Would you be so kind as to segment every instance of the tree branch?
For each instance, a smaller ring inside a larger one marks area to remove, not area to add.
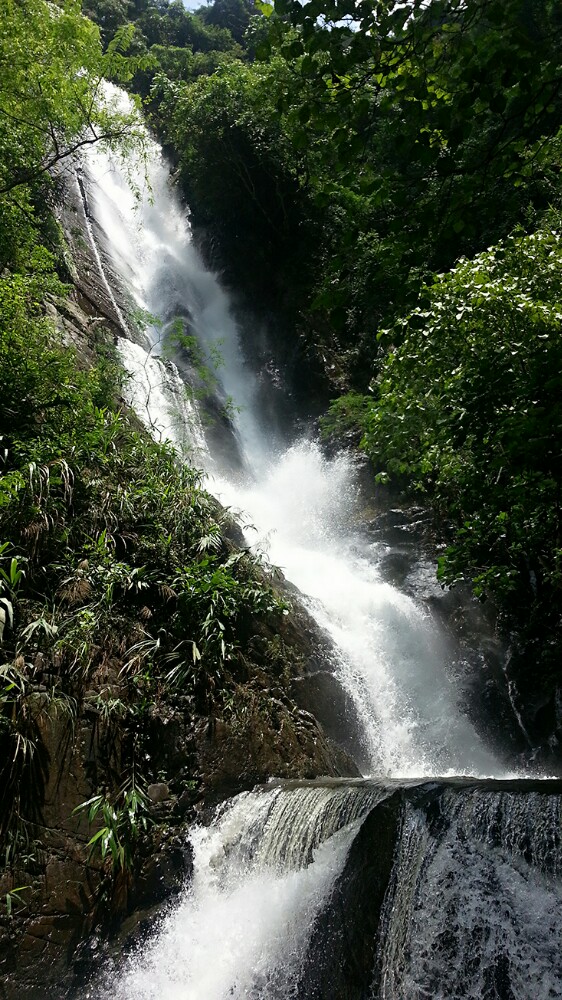
[[[83,148],[101,141],[108,141],[123,138],[128,134],[128,128],[124,127],[121,129],[113,130],[97,135],[94,130],[92,137],[85,137],[63,150],[58,150],[46,161],[22,173],[7,184],[0,188],[0,195],[6,194],[20,186],[29,183],[50,170],[59,162],[67,158]]]

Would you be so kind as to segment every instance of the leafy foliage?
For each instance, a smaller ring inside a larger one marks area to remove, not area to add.
[[[121,53],[126,37],[119,34],[106,54],[102,56],[98,29],[82,15],[77,0],[63,0],[59,3],[49,3],[44,0],[33,0],[24,7],[13,0],[7,0],[3,10],[3,29],[0,41],[0,58],[3,68],[3,82],[0,115],[2,119],[2,143],[0,147],[0,194],[4,195],[32,181],[82,146],[102,139],[116,141],[128,138],[135,119],[121,113],[101,99],[100,89],[103,78],[125,69],[126,63]]]
[[[213,229],[213,250],[234,281],[256,299],[276,306],[300,337],[297,348],[311,361],[316,351],[335,386],[365,388],[383,353],[372,334],[415,303],[421,286],[435,271],[449,268],[461,254],[472,254],[506,236],[517,223],[530,227],[548,204],[558,204],[561,103],[556,7],[546,2],[479,0],[470,6],[453,0],[435,0],[431,3],[302,3],[280,0],[275,5],[261,4],[249,25],[244,42],[259,61],[246,65],[232,61],[197,81],[155,81],[155,121],[180,158],[183,185],[198,222]]]
[[[530,236],[514,236],[471,260],[462,260],[450,273],[438,276],[426,292],[426,303],[379,335],[391,346],[368,408],[363,444],[377,468],[403,477],[428,496],[455,526],[455,540],[440,562],[441,580],[449,583],[468,574],[478,597],[490,593],[536,627],[559,631],[561,602],[560,439],[562,432],[562,348],[560,338],[562,290],[562,243],[560,234],[545,228]]]
[[[245,52],[240,43],[249,17],[249,12],[243,0],[221,0],[196,12],[188,11],[180,0],[158,0],[154,2],[138,0],[85,0],[83,7],[84,13],[99,25],[104,45],[109,54],[121,32],[129,32],[129,54],[134,60],[133,90],[144,98],[149,97],[155,79],[192,80],[203,74],[211,73],[224,62],[244,58]],[[152,104],[156,103],[153,91]]]
[[[48,209],[56,190],[55,176],[59,177],[70,157],[83,147],[99,141],[120,145],[124,149],[143,140],[135,111],[124,110],[103,90],[103,80],[110,76],[126,80],[138,65],[125,55],[131,32],[125,26],[103,55],[97,26],[81,15],[78,0],[32,0],[25,4],[7,0],[2,9],[2,31],[0,35],[0,64],[2,68],[2,91],[0,97],[0,268],[41,274],[50,269],[50,263],[40,262],[41,246],[48,245],[57,255],[61,253],[60,234]]]
[[[456,0],[415,0],[405,3],[389,0],[374,4],[318,0],[304,6],[296,0],[276,0],[275,11],[290,18],[297,31],[297,40],[283,41],[283,30],[276,30],[283,51],[292,57],[302,53],[301,73],[312,87],[310,117],[326,122],[338,115],[341,121],[331,135],[342,164],[368,160],[370,138],[379,120],[397,112],[405,118],[408,131],[415,125],[415,134],[400,137],[404,151],[414,158],[416,168],[434,169],[442,179],[462,172],[465,196],[472,189],[471,176],[476,173],[482,181],[483,156],[490,171],[513,173],[524,166],[518,157],[539,136],[554,136],[560,125],[559,12],[553,3],[522,0],[477,0],[469,5]]]
[[[135,851],[139,840],[148,829],[150,822],[148,811],[148,797],[132,778],[119,792],[115,802],[111,803],[107,795],[97,795],[76,807],[74,814],[86,812],[89,825],[96,822],[102,824],[92,836],[88,844],[91,855],[98,851],[103,861],[110,858],[113,871],[128,871],[133,867]]]

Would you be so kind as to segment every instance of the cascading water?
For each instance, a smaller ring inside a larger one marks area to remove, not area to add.
[[[562,854],[560,838],[562,815],[561,796],[467,789],[445,792],[440,799],[441,815],[438,822],[417,805],[406,805],[401,842],[382,920],[384,943],[382,950],[379,995],[382,1000],[407,1000],[466,998],[470,1000],[560,997],[562,984]]]
[[[256,462],[263,454],[263,439],[254,416],[252,404],[256,384],[242,361],[236,325],[230,313],[228,299],[215,278],[204,266],[193,246],[188,216],[171,188],[169,171],[158,146],[147,138],[148,161],[147,186],[140,190],[131,189],[128,172],[116,158],[98,149],[92,149],[87,164],[89,206],[99,228],[105,235],[107,249],[130,297],[146,341],[147,355],[156,365],[176,339],[192,347],[197,342],[197,364],[204,363],[222,404],[240,406],[236,413],[239,448]],[[146,396],[140,407],[140,417],[160,427],[170,420],[168,411],[163,421],[157,399]],[[135,378],[143,364],[120,342],[124,362]],[[135,177],[144,177],[144,164],[138,162]],[[177,395],[185,397],[188,386],[182,384]],[[186,404],[181,399],[179,419]],[[168,435],[176,444],[176,434]]]
[[[224,808],[212,827],[199,827],[190,834],[194,852],[194,875],[187,890],[143,955],[133,956],[117,988],[118,1000],[199,1000],[225,997],[282,1000],[296,996],[311,924],[326,901],[335,878],[341,873],[350,846],[363,817],[386,794],[379,789],[353,786],[338,788],[312,786],[241,794]]]
[[[125,338],[119,338],[117,344],[124,368],[130,376],[123,389],[128,402],[156,440],[171,442],[185,458],[195,465],[203,464],[208,453],[201,421],[195,407],[186,392],[186,387],[174,363],[153,355],[137,344]]]
[[[467,788],[452,778],[444,785],[361,782],[285,784],[240,795],[223,806],[212,826],[192,829],[193,875],[181,898],[163,916],[149,943],[132,954],[120,969],[86,997],[113,996],[118,1000],[242,1000],[481,1000],[547,1000],[561,996],[562,960],[559,947],[562,930],[562,796],[559,789],[540,788],[540,782],[511,782],[494,791],[489,783]]]
[[[194,422],[180,393],[174,419],[162,401],[161,383],[167,378],[157,354],[166,347],[166,333],[177,317],[187,318],[188,326],[206,351],[219,350],[223,361],[217,373],[223,397],[234,401],[232,417],[246,475],[233,474],[214,457],[203,454],[201,431],[197,436],[196,458],[211,472],[210,487],[227,506],[242,510],[253,523],[247,542],[268,550],[269,557],[303,593],[311,613],[336,642],[336,674],[355,705],[363,730],[365,769],[375,774],[406,775],[461,773],[485,775],[499,772],[499,763],[458,708],[459,694],[448,671],[453,655],[445,637],[422,604],[384,582],[379,569],[381,547],[360,545],[349,529],[353,521],[357,486],[353,459],[343,454],[330,460],[323,456],[317,444],[307,439],[282,448],[255,411],[256,381],[244,362],[237,329],[226,296],[214,276],[205,269],[192,243],[188,219],[169,183],[169,175],[158,147],[153,143],[149,163],[150,196],[135,198],[119,165],[103,152],[92,153],[87,165],[89,203],[124,283],[132,292],[137,306],[162,323],[149,322],[146,332],[151,344],[147,352],[137,345],[121,344],[124,365],[133,375],[129,397],[144,422],[177,443],[187,417],[192,441]]]
[[[456,654],[424,604],[385,582],[381,567],[385,546],[362,540],[352,531],[358,485],[352,457],[325,458],[315,441],[299,440],[282,446],[255,411],[256,381],[244,361],[227,297],[193,248],[188,219],[172,188],[159,148],[153,143],[149,161],[150,194],[134,197],[118,164],[101,152],[92,153],[84,169],[89,203],[114,264],[136,307],[144,311],[144,336],[118,343],[125,366],[130,373],[129,400],[156,436],[169,438],[208,471],[210,486],[222,500],[254,522],[247,534],[302,592],[307,608],[334,641],[334,671],[354,704],[363,732],[365,772],[399,778],[453,774],[498,776],[504,770],[461,709],[451,661]],[[305,966],[314,950],[313,935],[337,885],[345,887],[347,859],[366,818],[392,792],[370,783],[270,789],[243,795],[227,803],[211,827],[191,830],[195,874],[180,900],[166,916],[148,946],[113,977],[105,990],[123,1000],[203,1000],[360,997],[392,1000],[476,997],[528,1000],[533,974],[546,975],[545,999],[562,979],[559,961],[550,945],[540,950],[541,920],[558,933],[559,884],[548,886],[545,871],[558,880],[560,868],[529,857],[527,818],[536,806],[545,823],[544,854],[560,851],[552,836],[552,806],[520,794],[528,804],[518,810],[490,791],[455,790],[440,797],[438,811],[443,821],[437,832],[433,817],[405,797],[394,835],[399,844],[393,869],[387,857],[387,892],[377,958],[378,980],[360,988],[309,987]],[[209,452],[194,396],[183,392],[183,367],[162,359],[179,316],[184,333],[194,337],[207,356],[218,349],[223,362],[217,373],[219,404],[233,399],[231,448],[237,449],[239,461]],[[506,973],[502,957],[510,950],[527,956]],[[525,925],[525,903],[536,905],[541,913]],[[479,915],[482,906],[490,910],[490,920]],[[363,919],[350,909],[349,920]]]
[[[300,588],[309,611],[335,641],[336,675],[353,701],[363,729],[368,773],[407,776],[426,774],[497,774],[500,765],[484,746],[468,719],[457,710],[455,689],[446,672],[452,649],[426,609],[383,580],[380,569],[381,546],[361,547],[348,528],[353,521],[356,492],[354,461],[344,454],[328,461],[317,444],[307,440],[297,442],[271,463],[258,482],[234,486],[222,480],[218,493],[231,506],[251,511],[261,530],[260,541],[274,564],[280,566],[288,578]]]

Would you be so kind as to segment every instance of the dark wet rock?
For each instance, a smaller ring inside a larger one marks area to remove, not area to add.
[[[354,704],[333,673],[328,670],[320,670],[297,677],[291,684],[290,693],[299,707],[313,714],[321,723],[325,734],[335,743],[345,750],[362,772],[369,773],[369,760],[364,743],[362,726],[358,718]]]
[[[111,284],[102,275],[91,244],[89,227],[96,229],[97,223],[91,216],[81,163],[77,162],[69,166],[65,179],[65,194],[64,203],[60,205],[58,214],[64,229],[70,252],[67,262],[75,290],[74,299],[78,308],[91,322],[93,317],[116,335],[127,336],[129,331],[123,315],[127,312],[127,295],[122,287],[109,256],[100,251],[105,274],[109,276]]]
[[[352,845],[343,871],[335,883],[327,904],[316,920],[304,964],[305,971],[299,985],[299,994],[310,1000],[365,1000],[373,996],[371,989],[381,911],[391,874],[400,821],[402,806],[400,793],[395,793],[374,808],[366,819]]]
[[[206,801],[212,802],[266,781],[271,777],[293,777],[310,778],[325,775],[354,777],[359,773],[355,764],[345,752],[327,737],[314,717],[295,706],[291,709],[264,691],[250,691],[246,697],[239,700],[230,720],[213,720],[199,723],[199,767],[202,775]]]
[[[173,897],[183,886],[186,879],[192,874],[192,858],[189,846],[185,838],[176,837],[149,857],[143,866],[141,875],[136,879],[129,903],[131,911],[126,921],[130,925],[136,911],[151,907]]]
[[[158,783],[153,783],[148,786],[147,791],[148,798],[154,803],[159,803],[166,802],[170,797],[169,786],[163,782],[156,782]]]

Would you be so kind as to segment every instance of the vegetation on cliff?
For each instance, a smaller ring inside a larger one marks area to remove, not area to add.
[[[1,832],[8,854],[40,812],[41,753],[37,714],[63,711],[71,720],[88,710],[119,720],[123,749],[121,763],[115,761],[112,776],[125,793],[138,770],[142,728],[160,700],[179,692],[192,698],[192,709],[208,715],[224,694],[234,655],[255,631],[257,618],[281,613],[284,608],[248,555],[235,549],[226,537],[233,527],[212,497],[202,488],[198,472],[179,462],[172,450],[147,438],[119,402],[120,370],[103,338],[97,346],[95,363],[86,367],[43,314],[44,295],[63,291],[49,272],[42,275],[5,274],[0,283],[1,329],[0,376],[3,475],[0,481],[1,587],[6,620],[2,638],[2,785]],[[155,778],[143,763],[144,778]],[[113,784],[108,775],[97,778]]]
[[[390,347],[361,418],[364,432],[362,444],[378,470],[397,475],[426,496],[454,527],[454,541],[440,560],[439,575],[444,584],[468,577],[477,596],[491,594],[512,616],[526,640],[542,638],[542,668],[547,667],[549,681],[556,681],[561,634],[560,605],[562,585],[560,443],[562,432],[562,343],[560,335],[562,292],[562,252],[559,233],[546,227],[530,235],[513,236],[470,260],[462,259],[452,271],[437,277],[425,292],[425,303],[379,335]]]
[[[518,223],[530,228],[546,206],[559,202],[557,134],[561,123],[557,43],[558,11],[550,4],[479,2],[467,9],[458,3],[356,5],[280,2],[273,7],[261,4],[246,33],[246,58],[220,66],[207,79],[161,74],[154,79],[151,107],[155,124],[174,149],[196,220],[213,227],[228,275],[295,321],[298,333],[333,365],[334,384],[365,388],[382,354],[375,336],[378,327],[416,303],[421,285],[435,272],[450,268],[461,255],[471,256],[506,235]]]
[[[56,177],[72,155],[84,147],[100,141],[126,148],[129,143],[139,141],[135,111],[124,111],[103,98],[102,83],[108,76],[129,78],[138,63],[123,56],[122,50],[126,43],[126,32],[114,40],[105,54],[102,50],[98,28],[81,14],[78,0],[66,0],[61,4],[35,0],[23,5],[13,0],[6,0],[2,12],[2,31],[0,35],[0,65],[2,69],[2,83],[0,91],[0,268],[34,270],[32,248],[44,242],[53,249],[57,243],[57,234],[48,207],[54,196],[53,171]]]

